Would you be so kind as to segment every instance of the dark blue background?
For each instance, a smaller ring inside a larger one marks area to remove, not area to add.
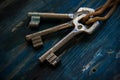
[[[39,26],[41,27],[37,30],[30,30],[27,26],[27,20],[24,25],[20,27],[16,27],[17,24],[24,19],[29,11],[50,12],[65,13],[74,12],[80,7],[87,7],[96,8],[100,6],[105,3],[106,0],[6,0],[7,2],[2,1],[0,7],[0,80],[11,80],[9,79],[16,80],[120,80],[120,25],[120,5],[111,17],[106,21],[102,23],[101,24],[99,29],[93,34],[89,36],[84,36],[82,39],[78,37],[70,42],[71,43],[69,48],[66,48],[63,52],[67,53],[63,56],[61,64],[57,67],[56,68],[52,68],[51,66],[43,64],[39,64],[38,58],[51,47],[67,34],[71,31],[69,30],[65,30],[55,33],[44,40],[44,47],[38,50],[34,50],[32,46],[27,44],[24,38],[26,36],[25,35],[50,27],[60,23],[56,23],[52,22],[53,23],[49,23],[43,22],[45,23]]]

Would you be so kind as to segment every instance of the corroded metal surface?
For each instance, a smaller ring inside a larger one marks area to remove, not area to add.
[[[0,43],[0,80],[11,80],[9,79],[16,80],[119,80],[120,78],[120,67],[119,69],[120,63],[120,26],[119,28],[120,22],[120,5],[117,9],[112,16],[108,20],[101,24],[100,28],[92,35],[90,36],[86,36],[86,35],[81,39],[78,34],[78,37],[75,38],[77,39],[71,40],[70,47],[65,49],[62,53],[66,53],[63,58],[62,60],[62,64],[55,68],[52,68],[51,66],[44,64],[40,64],[38,60],[39,56],[40,56],[56,43],[67,34],[68,34],[70,30],[64,30],[54,34],[50,35],[45,38],[45,42],[44,47],[38,50],[35,50],[25,42],[25,38],[24,40],[25,35],[35,32],[36,31],[31,31],[27,26],[27,20],[22,27],[18,26],[20,27],[17,26],[19,22],[21,22],[29,11],[51,12],[56,12],[60,13],[73,12],[77,10],[80,6],[85,6],[93,8],[96,8],[105,3],[105,0],[73,0],[41,0],[17,0],[12,3],[7,4],[7,6],[3,6],[0,10],[0,38],[1,36]],[[38,30],[42,30],[57,24],[59,24],[59,20],[57,23],[43,23]]]

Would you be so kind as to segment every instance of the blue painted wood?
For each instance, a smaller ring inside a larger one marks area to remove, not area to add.
[[[0,80],[11,80],[9,79],[16,80],[120,80],[120,67],[119,69],[120,63],[120,26],[119,28],[120,22],[120,5],[111,17],[106,21],[102,23],[101,23],[100,27],[94,34],[89,36],[85,36],[81,39],[78,37],[75,39],[71,41],[71,45],[70,47],[65,49],[66,54],[63,56],[61,64],[57,67],[53,68],[48,65],[39,63],[38,58],[41,55],[45,52],[56,43],[70,31],[71,30],[64,30],[54,34],[51,38],[46,38],[44,42],[45,42],[44,47],[39,50],[34,50],[31,46],[27,45],[26,41],[24,40],[24,36],[27,34],[36,32],[31,30],[27,27],[27,23],[20,27],[16,28],[16,24],[23,20],[27,13],[27,12],[31,11],[50,12],[60,12],[58,13],[74,12],[80,7],[85,7],[85,6],[93,8],[96,8],[105,3],[105,0],[68,0],[36,0],[16,0],[1,9],[0,10],[0,38],[1,36],[0,43],[0,75]],[[43,22],[46,24],[42,24],[38,30],[41,30],[52,26],[57,24],[59,23],[47,23]],[[12,30],[15,29],[15,31]]]

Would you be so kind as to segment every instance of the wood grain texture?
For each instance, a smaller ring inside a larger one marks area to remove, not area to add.
[[[67,34],[71,31],[69,30],[64,30],[47,36],[44,41],[44,47],[38,50],[34,50],[32,46],[27,44],[24,38],[26,36],[25,35],[50,27],[54,26],[52,25],[60,24],[58,20],[55,24],[54,21],[50,23],[45,22],[41,23],[40,28],[37,30],[30,30],[27,26],[27,20],[24,25],[20,27],[16,27],[17,24],[23,20],[27,13],[27,12],[31,11],[48,12],[52,12],[65,13],[74,12],[80,7],[87,7],[96,8],[105,3],[106,0],[11,0],[14,2],[7,2],[10,3],[5,6],[5,5],[0,8],[0,38],[1,36],[0,43],[0,80],[120,80],[120,25],[120,5],[111,17],[106,21],[102,23],[101,24],[98,30],[93,34],[89,36],[85,35],[82,39],[77,36],[76,39],[71,40],[70,44],[70,48],[68,45],[67,48],[66,47],[64,51],[61,51],[67,53],[62,57],[62,61],[61,63],[58,67],[54,68],[48,65],[39,63],[38,58],[40,56],[56,43]]]

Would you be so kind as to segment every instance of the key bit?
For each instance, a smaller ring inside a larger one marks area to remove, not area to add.
[[[55,55],[55,54],[51,52],[51,54],[49,54],[46,58],[46,59],[51,65],[56,66],[60,61],[59,57]]]
[[[29,24],[30,29],[31,28],[34,27],[38,27],[40,22],[40,16],[31,16],[31,20]]]
[[[94,23],[92,23],[94,24],[90,26],[84,25],[83,24],[79,22],[82,18],[86,16],[86,14],[83,14],[79,16],[74,19],[73,19],[72,23],[74,24],[75,28],[66,36],[51,48],[44,54],[40,57],[39,58],[40,62],[44,62],[46,59],[51,65],[56,66],[54,65],[58,63],[57,59],[58,60],[60,60],[58,55],[57,57],[55,54],[52,53],[54,53],[67,43],[69,40],[78,34],[83,33],[83,32],[86,33],[90,34],[93,33],[94,30],[98,27],[99,23],[98,21]]]
[[[43,42],[40,36],[36,36],[32,38],[32,41],[33,47],[37,48],[41,47],[42,44],[43,46]]]
[[[54,60],[58,57],[53,53],[52,52],[49,56],[48,55],[46,59],[50,64],[54,64],[55,63]]]

